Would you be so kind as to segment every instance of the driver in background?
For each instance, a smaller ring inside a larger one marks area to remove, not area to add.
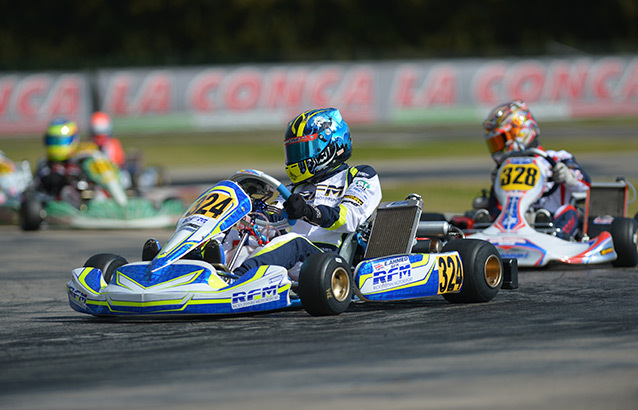
[[[349,128],[339,111],[334,108],[309,110],[297,116],[288,124],[284,139],[286,171],[292,183],[288,187],[293,194],[282,204],[289,220],[296,220],[289,233],[277,237],[244,261],[234,272],[240,276],[252,269],[271,264],[285,267],[293,280],[297,280],[300,264],[311,254],[321,252],[337,252],[344,235],[354,231],[374,213],[382,198],[381,185],[376,171],[369,165],[349,166],[344,162],[350,158],[352,151],[352,142]]]
[[[545,192],[555,184],[561,184],[553,194],[539,199],[534,208],[538,209],[542,208],[550,212],[555,227],[560,229],[557,236],[567,239],[574,236],[578,232],[579,226],[579,215],[574,206],[570,204],[571,194],[577,192],[587,192],[591,184],[591,180],[576,161],[573,155],[564,150],[557,151],[549,150],[544,150],[539,141],[540,129],[526,103],[521,100],[515,100],[500,105],[491,110],[483,124],[485,129],[485,138],[489,151],[497,165],[491,174],[492,184],[488,205],[488,210],[493,221],[498,215],[501,207],[494,194],[494,181],[498,166],[504,154],[508,152],[536,148],[544,151],[555,160],[556,166],[552,169],[553,182],[547,181]]]
[[[78,148],[80,138],[76,123],[63,118],[55,118],[49,124],[43,139],[46,157],[39,162],[36,169],[34,183],[36,188],[58,199],[63,199],[65,188],[74,184],[80,179],[82,172],[80,165],[71,158]]]
[[[119,139],[113,137],[113,125],[110,116],[104,112],[100,111],[96,111],[91,116],[89,124],[91,139],[107,157],[121,168],[123,168],[125,161],[125,154],[123,148]]]

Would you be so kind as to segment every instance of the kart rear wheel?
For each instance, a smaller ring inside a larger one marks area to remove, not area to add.
[[[350,267],[345,260],[335,253],[317,253],[309,256],[304,262],[300,271],[298,292],[303,307],[310,315],[317,316],[336,315],[341,313],[347,309],[352,299],[353,291],[353,282]]]
[[[611,226],[611,233],[614,245],[614,248],[618,256],[616,260],[612,262],[612,265],[616,267],[632,267],[638,265],[638,223],[635,219],[619,217],[613,219]]]
[[[38,199],[26,197],[22,202],[20,207],[19,216],[20,224],[21,228],[25,231],[34,231],[39,229],[42,221],[42,215],[43,209],[42,204]]]
[[[460,255],[463,267],[464,275],[463,284],[459,293],[455,293],[443,294],[444,298],[451,303],[465,303],[486,302],[492,300],[497,294],[503,282],[503,267],[501,259],[497,249],[490,243],[484,240],[472,239],[458,239],[448,242],[443,248],[443,252],[457,251]]]
[[[128,261],[123,257],[115,254],[105,253],[100,253],[102,254],[97,254],[91,257],[84,263],[84,267],[91,267],[96,268],[101,270],[104,279],[107,284],[111,282],[114,272],[115,274],[116,269],[128,263]]]

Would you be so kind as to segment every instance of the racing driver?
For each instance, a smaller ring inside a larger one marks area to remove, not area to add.
[[[587,192],[591,184],[591,180],[576,161],[573,155],[564,150],[556,151],[544,150],[539,141],[540,129],[526,103],[521,100],[514,100],[497,106],[491,110],[483,124],[485,129],[485,138],[489,151],[497,166],[492,172],[492,187],[487,209],[494,220],[500,211],[500,206],[494,194],[494,180],[499,163],[506,152],[524,150],[530,148],[536,148],[544,151],[555,160],[556,164],[552,169],[553,181],[548,181],[546,189],[550,189],[552,184],[560,184],[553,194],[539,199],[533,208],[549,210],[555,227],[560,229],[556,235],[564,239],[575,236],[578,232],[579,224],[579,216],[575,207],[570,204],[571,194],[577,192]]]
[[[309,110],[297,116],[288,124],[284,139],[286,171],[292,183],[289,187],[292,195],[282,204],[289,220],[296,220],[289,233],[276,237],[246,260],[233,272],[239,276],[258,266],[273,264],[287,268],[292,279],[297,281],[300,264],[311,254],[321,252],[336,252],[341,244],[342,236],[355,230],[372,215],[383,197],[377,172],[369,165],[349,166],[344,162],[351,157],[352,145],[350,131],[339,110],[331,108]]]

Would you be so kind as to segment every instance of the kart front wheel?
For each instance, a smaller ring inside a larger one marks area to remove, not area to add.
[[[501,259],[497,249],[490,243],[484,240],[472,239],[458,239],[448,242],[443,248],[443,252],[458,251],[462,262],[464,275],[462,287],[459,293],[448,293],[443,295],[446,300],[452,303],[465,303],[486,302],[492,300],[497,294],[503,282],[503,268]]]
[[[43,210],[42,203],[38,200],[34,198],[25,198],[22,202],[20,206],[19,216],[20,224],[21,228],[25,231],[34,231],[39,229],[42,221],[42,212]]]
[[[614,245],[614,248],[618,256],[616,260],[612,262],[612,265],[616,267],[632,267],[638,265],[638,223],[635,219],[619,217],[613,219],[611,226],[611,233]]]
[[[100,269],[102,273],[104,279],[107,284],[111,282],[114,272],[115,274],[116,269],[128,263],[128,261],[123,257],[115,254],[105,253],[100,253],[102,254],[97,254],[91,257],[84,263],[84,267],[90,267]]]
[[[317,253],[309,256],[304,262],[300,271],[298,293],[304,309],[313,316],[337,315],[346,310],[350,304],[353,293],[353,285],[350,267],[344,259],[335,253]]]

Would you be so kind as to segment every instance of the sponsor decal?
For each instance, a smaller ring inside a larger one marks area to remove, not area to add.
[[[278,284],[274,284],[265,287],[253,289],[247,292],[234,292],[231,299],[231,305],[232,309],[237,309],[271,302],[280,300],[280,296],[278,292]]]
[[[365,191],[366,190],[370,188],[370,184],[367,181],[359,179],[355,181],[354,185],[359,188]],[[363,173],[360,170],[359,174]]]
[[[327,197],[334,196],[339,196],[342,194],[344,186],[326,185],[320,184],[316,186],[316,193],[320,195],[323,195]]]
[[[343,201],[346,202],[346,201],[349,202],[353,203],[356,205],[363,205],[363,201],[359,198],[355,196],[349,195],[347,195],[343,197]]]
[[[402,285],[412,281],[412,274],[410,261],[408,256],[395,258],[373,264],[373,280],[372,284],[374,290],[382,290]]]
[[[607,216],[601,216],[594,218],[593,222],[594,224],[603,225],[611,225],[611,222],[612,224],[614,218],[611,216]]]
[[[69,294],[79,303],[83,305],[86,305],[86,300],[87,302],[88,295],[77,289],[71,285],[68,285]]]

